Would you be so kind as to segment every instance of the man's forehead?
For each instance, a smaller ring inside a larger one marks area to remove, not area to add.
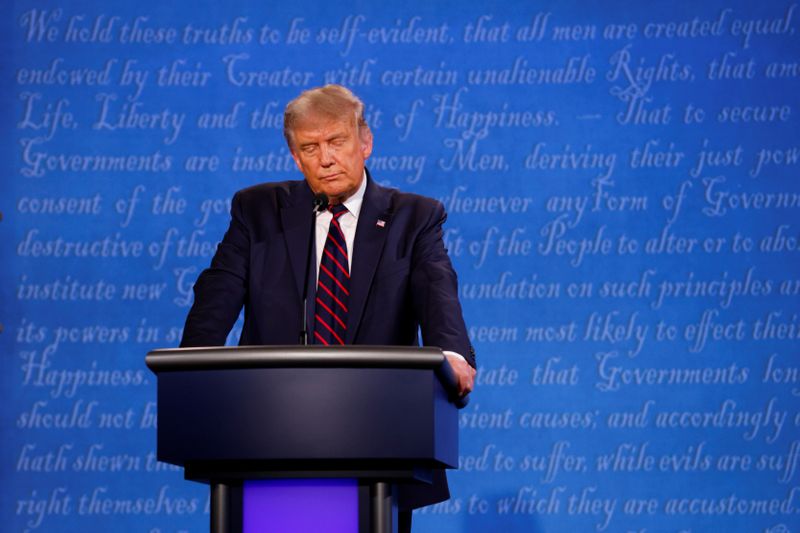
[[[317,117],[311,116],[307,116],[303,121],[299,121],[293,129],[294,137],[310,137],[327,136],[342,133],[350,133],[355,131],[355,120],[351,117],[341,117],[337,118],[322,116]]]

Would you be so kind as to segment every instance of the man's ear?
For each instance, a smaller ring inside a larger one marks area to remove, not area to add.
[[[365,124],[359,127],[359,138],[362,157],[366,161],[371,154],[373,147],[373,137],[370,128]]]
[[[290,149],[290,153],[298,169],[302,172],[302,168],[299,157],[293,149]]]

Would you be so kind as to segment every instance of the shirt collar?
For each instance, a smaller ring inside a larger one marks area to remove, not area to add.
[[[362,176],[362,181],[357,191],[346,200],[345,199],[344,205],[355,218],[358,218],[363,201],[367,183],[366,171],[364,169]]]

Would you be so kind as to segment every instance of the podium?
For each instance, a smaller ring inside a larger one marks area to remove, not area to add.
[[[382,346],[269,346],[257,347],[192,348],[151,350],[145,363],[158,377],[157,460],[184,467],[185,478],[211,485],[211,531],[215,533],[250,533],[256,531],[291,531],[294,522],[300,530],[312,530],[316,513],[324,525],[317,531],[339,531],[389,533],[396,530],[398,494],[416,484],[430,484],[434,470],[458,467],[458,403],[455,374],[438,348]]]

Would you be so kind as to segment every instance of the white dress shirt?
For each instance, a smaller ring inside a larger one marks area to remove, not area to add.
[[[347,212],[343,213],[339,218],[338,221],[344,235],[347,247],[348,270],[352,270],[352,254],[358,218],[363,200],[366,187],[366,175],[364,175],[360,186],[357,191],[346,200],[343,205],[347,208]],[[329,210],[324,210],[317,214],[315,232],[317,280],[325,243],[333,215]]]

